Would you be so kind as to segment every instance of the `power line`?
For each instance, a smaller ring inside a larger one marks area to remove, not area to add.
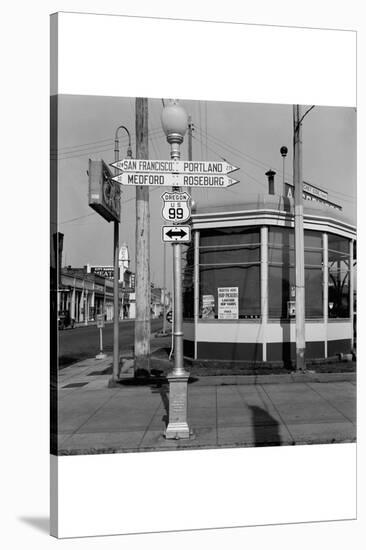
[[[265,163],[248,154],[240,151],[234,147],[230,145],[226,145],[223,141],[218,138],[209,135],[209,140],[215,144],[219,145],[233,154],[235,154],[246,160],[245,157],[248,157],[254,160],[258,164],[257,168],[263,168],[259,164],[263,165],[266,169],[271,163]],[[334,190],[329,188],[322,184],[320,187],[326,191],[331,195],[337,195],[347,202],[354,203],[357,201],[354,199],[350,199],[348,195],[339,191]],[[292,174],[285,172],[286,175],[292,180]],[[205,131],[203,131],[198,128],[198,132],[203,135]],[[277,166],[273,166],[277,171],[281,171]],[[247,162],[250,162],[254,165],[256,165],[248,159]]]
[[[229,147],[221,146],[225,149],[234,156],[237,157],[241,157],[245,160],[246,160],[244,156],[240,153],[235,151],[232,151]],[[251,175],[247,173],[242,169],[244,168],[240,168],[243,173],[247,175],[251,178],[258,183],[262,184],[260,185],[266,185],[255,178]],[[216,150],[209,146],[207,147],[221,158],[224,158],[222,154]],[[218,145],[219,146],[220,148],[220,145]]]
[[[253,157],[247,153],[244,152],[216,137],[209,134],[207,134],[209,140],[210,140],[220,146],[223,147],[233,153],[235,153],[243,157],[247,157],[253,161],[247,160],[247,162],[255,163],[261,166],[256,166],[262,168],[263,165],[264,168],[268,168],[269,164],[259,160],[254,157]],[[204,135],[205,131],[198,129],[199,133],[203,135]]]
[[[95,216],[97,214],[93,212],[93,213],[88,214],[69,219],[58,223],[58,225],[63,225],[65,224],[74,222],[91,216]],[[121,208],[126,204],[137,199],[136,198],[135,196],[125,200],[121,200]],[[150,189],[151,192],[157,191],[161,188],[159,187],[155,187]]]
[[[241,168],[239,169],[248,177],[260,185],[265,186],[265,183],[262,182],[258,180],[248,173],[246,172]],[[210,146],[207,146],[209,150],[210,150],[214,153],[220,158],[226,161],[226,160],[221,153],[214,149]],[[196,140],[197,142],[197,138],[195,136],[191,136]]]
[[[75,144],[71,146],[67,146],[55,148],[52,148],[51,151],[56,155],[58,151],[61,154],[71,154],[75,152],[80,152],[86,148],[88,149],[90,145],[98,146],[98,144],[102,146],[109,144],[114,144],[114,140],[110,138],[107,138],[99,140],[85,143]],[[155,133],[163,130],[161,127],[157,127],[149,130],[149,133]],[[127,136],[123,136],[124,137],[119,139],[121,140],[119,141],[128,142]],[[69,148],[71,150],[65,150]]]
[[[77,148],[90,145],[97,144],[105,142],[110,142],[114,141],[109,138],[104,138],[104,139],[78,144],[77,144],[66,146],[50,149],[53,150],[58,150],[60,151],[66,149],[70,149]]]
[[[90,147],[85,148],[81,148],[77,150],[72,151],[68,151],[62,152],[59,155],[55,152],[51,154],[51,157],[60,158],[66,158],[75,154],[76,153],[82,153],[87,152],[85,153],[91,152],[91,153],[100,151],[100,149],[96,150],[95,149],[96,145],[95,147],[88,148]],[[163,131],[160,129],[156,129],[149,132],[153,135],[158,135],[158,134]],[[109,149],[110,149],[115,146],[114,145],[114,141],[110,140],[110,142],[108,143],[102,144],[106,146],[110,145]],[[134,144],[134,140],[132,140],[132,144]],[[125,146],[125,144],[122,145]],[[128,140],[123,140],[126,141]],[[103,149],[106,150],[108,149]]]
[[[101,149],[95,150],[91,150],[89,149],[84,151],[79,154],[71,154],[63,156],[56,156],[58,155],[51,156],[51,160],[60,160],[58,161],[76,158],[93,155],[99,153],[105,152],[114,150],[113,149],[112,143],[109,148],[100,150]],[[161,132],[156,132],[149,136],[149,139],[152,139],[154,137],[163,137],[163,132],[161,129]],[[134,141],[132,141],[132,145],[134,145]],[[77,150],[76,153],[78,153]]]

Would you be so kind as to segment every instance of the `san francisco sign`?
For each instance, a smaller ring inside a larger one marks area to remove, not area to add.
[[[217,174],[226,175],[239,169],[239,168],[227,162],[205,161],[191,161],[169,160],[156,160],[134,159],[126,158],[111,164],[114,167],[125,173],[152,173],[176,173],[189,174],[193,173],[217,175]]]

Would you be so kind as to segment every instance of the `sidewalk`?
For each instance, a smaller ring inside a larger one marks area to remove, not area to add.
[[[139,383],[130,376],[129,371],[131,362],[127,359],[124,363],[122,375],[124,379],[118,388],[107,388],[111,367],[111,356],[103,360],[89,359],[64,368],[59,374],[59,454],[81,454],[205,448],[332,443],[351,442],[356,440],[356,373],[317,373],[303,374],[228,376],[191,376],[188,388],[188,422],[195,435],[189,440],[166,440],[163,435],[168,416],[169,398],[169,388],[164,378],[155,375],[149,383]]]

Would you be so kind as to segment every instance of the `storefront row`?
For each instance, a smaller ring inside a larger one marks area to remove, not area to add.
[[[72,319],[77,323],[86,323],[95,321],[98,314],[103,314],[106,321],[113,321],[113,279],[106,278],[93,274],[85,273],[82,269],[64,268],[61,272],[61,285],[59,285],[58,300],[58,311],[63,312],[67,311]],[[120,285],[119,293],[120,307],[120,319],[130,318],[134,311],[134,293],[128,291]]]

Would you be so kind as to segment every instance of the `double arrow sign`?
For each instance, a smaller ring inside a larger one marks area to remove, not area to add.
[[[133,159],[123,159],[110,165],[122,171],[123,173],[112,178],[115,181],[123,185],[136,186],[140,185],[151,186],[189,187],[202,188],[224,188],[239,182],[227,175],[239,168],[226,162],[204,161],[195,162],[191,161],[177,161]]]
[[[163,242],[191,242],[191,230],[190,226],[162,226],[162,238]]]

